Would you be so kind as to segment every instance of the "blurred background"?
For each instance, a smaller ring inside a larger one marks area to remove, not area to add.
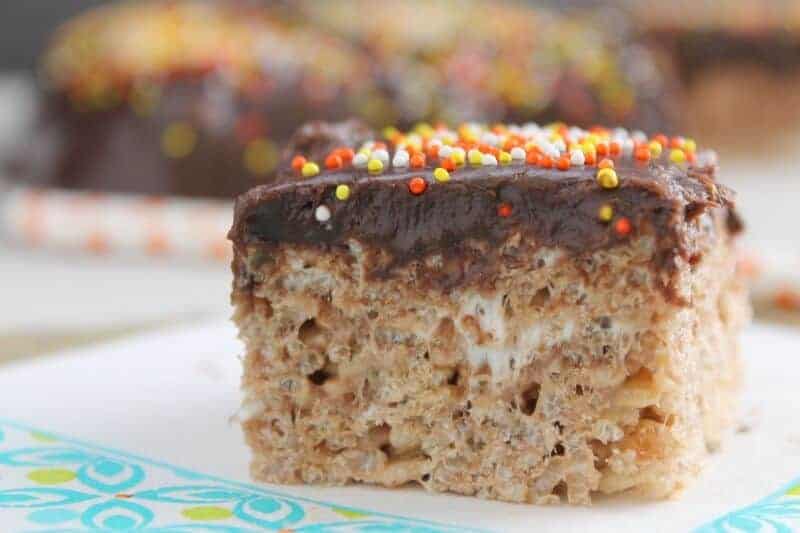
[[[32,0],[5,4],[0,19],[0,347],[2,361],[228,313],[229,249],[226,238],[234,195],[271,179],[282,164],[281,151],[297,125],[312,119],[339,120],[355,117],[382,132],[391,127],[424,129],[438,121],[535,122],[542,124],[558,120],[586,127],[600,124],[688,138],[719,153],[721,179],[737,190],[748,229],[744,266],[753,278],[759,320],[800,321],[800,248],[797,244],[799,187],[797,169],[800,131],[800,1],[573,2],[343,0],[339,1],[195,0],[170,1]]]

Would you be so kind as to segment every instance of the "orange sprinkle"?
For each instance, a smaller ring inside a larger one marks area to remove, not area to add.
[[[552,159],[548,156],[542,156],[539,160],[539,165],[543,168],[552,168],[553,164],[552,163]]]
[[[342,168],[343,164],[342,157],[334,153],[332,153],[326,158],[325,163],[326,168],[331,170],[338,169]]]
[[[410,145],[406,145],[405,149],[409,154],[411,156],[416,155],[414,154],[420,153],[419,149],[414,145],[408,144]]]
[[[586,154],[585,155],[585,159],[584,164],[590,166],[595,165],[597,161],[595,152],[590,152]]]
[[[609,152],[611,156],[618,156],[621,154],[622,148],[620,143],[616,141],[612,141],[609,146]]]
[[[387,146],[385,142],[379,141],[380,142],[375,142],[373,146],[373,150],[383,149],[387,149]]]
[[[597,155],[602,156],[608,155],[609,151],[609,147],[607,143],[603,142],[601,142],[596,144],[596,149]]]
[[[669,144],[669,141],[665,134],[658,134],[653,137],[653,141],[654,140],[660,143],[665,149]]]
[[[613,160],[607,158],[603,158],[598,164],[598,168],[614,168],[614,164]]]
[[[635,149],[634,156],[636,160],[643,161],[649,161],[651,156],[649,148],[645,145],[641,145]]]
[[[421,153],[417,153],[410,157],[410,168],[424,168],[425,164],[425,155]]]
[[[540,160],[540,156],[538,152],[534,150],[531,150],[527,152],[526,157],[526,163],[532,165],[538,165]]]
[[[339,156],[344,164],[349,164],[352,160],[355,154],[351,148],[347,147],[342,147],[334,150],[333,153]]]
[[[427,187],[427,183],[424,178],[418,176],[410,179],[408,183],[408,188],[412,195],[420,195],[425,192]]]
[[[679,137],[673,137],[670,141],[670,147],[673,148],[682,148],[682,147],[684,143],[683,139]]]
[[[685,152],[685,156],[687,160],[690,164],[692,164],[696,162],[697,157],[695,152]]]
[[[631,224],[628,218],[623,217],[623,218],[618,219],[614,225],[614,228],[617,234],[621,236],[626,236],[631,232],[632,228]]]
[[[774,305],[780,309],[788,311],[792,311],[800,309],[800,295],[795,290],[785,287],[781,287],[774,295]]]
[[[300,155],[296,155],[292,160],[291,164],[292,168],[296,171],[301,171],[303,166],[305,165],[307,161],[306,158]]]
[[[556,167],[558,170],[565,171],[569,169],[570,165],[570,161],[569,157],[565,156],[563,156],[558,159],[556,163]]]
[[[498,205],[497,212],[498,216],[505,218],[509,217],[512,213],[513,209],[510,204],[504,202]]]
[[[440,159],[440,166],[445,169],[449,171],[454,171],[456,168],[455,162],[450,158],[449,157],[445,158]]]
[[[438,155],[439,150],[439,146],[437,145],[432,145],[427,148],[427,156],[431,158],[436,158]]]

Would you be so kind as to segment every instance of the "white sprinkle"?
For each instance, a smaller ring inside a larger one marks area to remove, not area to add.
[[[488,154],[483,154],[482,159],[482,165],[485,166],[495,166],[498,164],[497,160],[494,155]]]
[[[433,138],[435,139],[431,139],[428,144],[430,147],[437,146],[442,146],[442,141],[439,139]]]
[[[324,205],[321,205],[316,208],[315,212],[315,216],[316,220],[323,223],[329,221],[331,217],[331,213],[328,207]]]
[[[446,146],[443,146],[439,149],[438,154],[440,158],[446,158],[451,156],[453,152],[453,147],[444,145]]]
[[[407,151],[403,150],[398,150],[395,154],[392,163],[393,167],[404,168],[408,166],[409,162],[409,155]]]
[[[629,157],[633,154],[634,148],[634,141],[629,138],[622,140],[621,149],[622,153],[624,157]]]
[[[387,150],[383,149],[377,149],[372,152],[371,156],[373,159],[377,159],[381,161],[385,166],[389,163],[389,155]]]
[[[643,142],[647,141],[647,136],[643,131],[639,130],[636,130],[631,133],[631,137],[634,141],[639,142]]]
[[[628,136],[628,131],[624,128],[618,127],[613,130],[612,135],[613,138],[618,139],[624,138]]]
[[[513,160],[525,160],[526,158],[526,154],[524,149],[520,147],[516,146],[518,147],[513,147],[510,152],[510,154]]]
[[[560,152],[562,152],[566,150],[566,145],[563,139],[557,139],[557,140],[553,142],[553,146]]]
[[[353,157],[352,162],[353,166],[357,168],[365,168],[367,164],[368,160],[368,156],[366,154],[359,152]]]
[[[580,166],[584,165],[585,161],[585,157],[583,151],[579,149],[573,149],[570,153],[570,162],[572,166]]]
[[[492,132],[487,132],[483,134],[482,139],[483,142],[491,146],[495,146],[499,145],[500,141],[500,137]]]

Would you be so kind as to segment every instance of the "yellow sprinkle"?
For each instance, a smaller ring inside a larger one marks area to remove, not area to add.
[[[367,156],[370,156],[371,154],[371,149],[364,147],[363,147],[359,149],[357,153],[363,154]]]
[[[684,146],[683,146],[686,151],[687,152],[691,153],[696,151],[696,143],[693,139],[687,138],[684,142]]]
[[[498,160],[501,165],[507,165],[511,163],[512,162],[512,158],[510,153],[505,151],[501,151],[499,155]]]
[[[435,179],[439,182],[446,182],[450,180],[450,176],[448,171],[441,167],[437,167],[433,173]]]
[[[660,157],[661,154],[663,149],[661,144],[657,141],[653,141],[648,144],[649,148],[652,158],[656,158]]]
[[[599,135],[592,133],[588,135],[587,136],[587,142],[591,143],[592,145],[596,145],[601,139]]]
[[[585,156],[592,154],[592,155],[596,155],[596,149],[595,144],[587,141],[581,145],[582,152],[583,151]]]
[[[600,186],[606,189],[612,189],[618,187],[619,181],[616,173],[614,169],[610,168],[601,168],[598,172],[596,177],[598,182]]]
[[[479,166],[482,165],[483,155],[479,150],[475,149],[470,149],[467,154],[468,160],[471,165]]]
[[[341,184],[336,187],[335,191],[335,195],[337,199],[343,201],[347,200],[350,196],[351,192],[349,186],[344,184]]]
[[[268,173],[276,167],[278,160],[278,151],[274,143],[267,139],[263,138],[257,138],[248,143],[245,148],[244,157],[244,163],[246,168],[252,173],[258,175],[263,175]]]
[[[598,217],[601,221],[605,222],[609,222],[613,219],[614,213],[613,208],[608,204],[604,204],[599,208],[598,213]]]
[[[459,150],[454,150],[450,157],[453,162],[456,166],[461,166],[465,164],[465,155],[463,151]]]
[[[384,128],[382,132],[384,137],[385,138],[390,140],[394,138],[399,132],[400,131],[396,128],[392,126],[387,126],[389,127]]]
[[[320,171],[319,167],[316,163],[312,162],[306,162],[303,166],[301,172],[304,177],[312,177],[317,175]]]
[[[384,167],[383,162],[378,159],[370,159],[367,164],[367,168],[370,173],[374,174],[378,174],[382,172]]]
[[[686,161],[686,157],[684,151],[680,149],[676,148],[671,150],[670,155],[670,160],[674,163],[682,163]]]
[[[556,132],[552,132],[549,136],[549,137],[550,142],[555,142],[561,140],[563,140],[562,136]]]
[[[162,149],[166,156],[172,158],[181,158],[187,156],[194,150],[197,140],[197,134],[192,126],[184,122],[177,122],[169,125],[163,132],[161,141]]]

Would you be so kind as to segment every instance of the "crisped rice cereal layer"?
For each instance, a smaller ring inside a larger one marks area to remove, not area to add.
[[[731,243],[723,238],[711,246],[700,264],[682,266],[677,284],[692,306],[668,302],[651,269],[652,241],[646,238],[578,259],[553,248],[534,248],[516,235],[503,244],[503,252],[530,256],[522,265],[504,263],[491,288],[475,283],[442,294],[420,285],[426,267],[406,268],[401,275],[384,282],[369,282],[361,273],[365,253],[355,240],[338,253],[322,255],[313,250],[283,246],[266,258],[255,245],[241,258],[253,285],[234,292],[237,322],[246,345],[244,427],[254,453],[253,476],[267,482],[343,484],[354,480],[391,486],[414,482],[431,489],[520,502],[553,502],[564,496],[570,503],[587,503],[594,492],[612,493],[632,489],[649,496],[664,497],[679,489],[697,472],[709,448],[717,447],[722,429],[732,416],[740,370],[735,337],[748,315],[744,289],[735,276]]]

